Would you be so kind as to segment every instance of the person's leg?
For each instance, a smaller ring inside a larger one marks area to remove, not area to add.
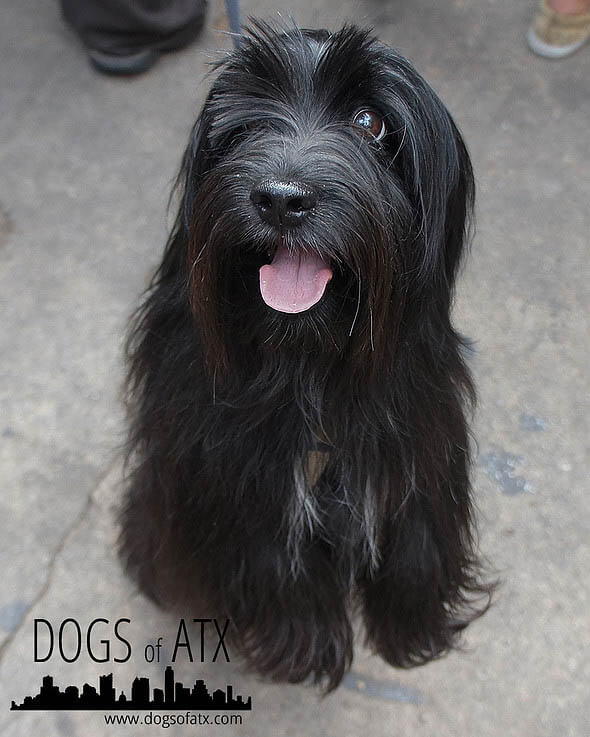
[[[143,72],[156,61],[160,51],[172,50],[186,45],[194,39],[204,24],[206,0],[60,0],[64,18],[75,30],[88,50],[91,61],[100,71],[125,74]]]
[[[541,8],[528,31],[527,39],[529,46],[536,54],[549,58],[562,58],[571,54],[583,46],[590,37],[590,0],[543,0]]]

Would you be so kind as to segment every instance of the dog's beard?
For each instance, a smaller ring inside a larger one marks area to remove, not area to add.
[[[290,139],[267,130],[243,132],[224,158],[202,181],[196,193],[189,252],[191,302],[201,331],[204,351],[210,367],[219,370],[239,363],[242,352],[280,352],[312,355],[325,365],[346,356],[349,368],[356,361],[366,370],[391,346],[403,312],[403,297],[406,292],[407,266],[403,260],[404,240],[411,227],[412,211],[393,169],[385,172],[375,156],[361,153],[358,140],[348,131],[334,133],[318,131],[304,156],[289,155],[298,148],[300,134],[294,122]],[[272,177],[301,178],[320,193],[318,205],[306,222],[296,227],[282,228],[266,224],[256,215],[249,194],[256,181]],[[303,306],[290,309],[291,296],[303,296]],[[263,282],[274,276],[280,284],[267,286]],[[285,159],[292,163],[286,172]]]

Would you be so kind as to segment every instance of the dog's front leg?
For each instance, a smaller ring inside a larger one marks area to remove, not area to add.
[[[300,682],[308,678],[330,690],[338,685],[352,660],[353,635],[347,612],[348,597],[346,587],[327,551],[321,543],[311,542],[304,552],[295,573],[286,546],[277,544],[270,536],[268,540],[258,539],[255,544],[239,545],[237,550],[240,560],[223,586],[222,596],[228,615],[232,619],[236,642],[249,665],[259,672],[279,681]]]
[[[457,644],[457,637],[467,624],[487,608],[491,588],[479,580],[479,566],[474,550],[471,503],[465,451],[458,444],[445,455],[445,463],[433,464],[423,458],[420,464],[416,459],[412,467],[423,470],[405,478],[398,474],[397,485],[406,484],[403,495],[390,493],[398,501],[390,506],[382,529],[380,566],[362,582],[365,621],[368,639],[380,655],[392,665],[406,667],[422,664],[442,654]]]

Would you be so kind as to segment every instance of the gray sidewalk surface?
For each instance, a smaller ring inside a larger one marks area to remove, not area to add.
[[[374,26],[376,33],[410,57],[450,107],[471,148],[478,184],[478,229],[460,285],[455,315],[459,328],[477,342],[473,366],[481,395],[475,429],[479,452],[474,478],[481,523],[481,548],[504,581],[491,611],[467,631],[464,651],[413,671],[393,670],[359,646],[351,675],[339,690],[322,701],[311,687],[266,684],[230,663],[189,662],[184,653],[175,664],[176,676],[186,684],[202,677],[212,690],[232,683],[234,692],[253,696],[253,708],[240,726],[169,727],[168,734],[367,736],[374,737],[586,737],[590,735],[590,492],[588,481],[590,158],[590,46],[557,64],[530,55],[523,40],[535,6],[527,0],[411,0],[325,0],[312,4],[297,0],[284,9],[302,25],[335,27],[347,19]],[[76,39],[60,21],[57,1],[1,0],[0,43],[0,536],[0,736],[156,735],[158,726],[107,726],[101,712],[14,712],[9,704],[37,691],[47,673],[60,685],[98,683],[99,675],[112,672],[117,689],[128,689],[135,675],[149,676],[153,685],[161,686],[179,620],[152,607],[123,576],[116,561],[114,512],[120,495],[122,339],[126,320],[160,255],[168,226],[165,203],[192,122],[206,91],[206,65],[227,42],[212,30],[219,8],[210,8],[208,27],[196,45],[166,57],[148,75],[132,80],[107,79],[92,72]],[[56,627],[69,616],[85,627],[98,616],[109,620],[94,638],[111,640],[110,661],[94,663],[84,648],[77,662],[65,664],[56,652],[46,663],[34,662],[34,619],[46,619]],[[130,662],[114,663],[122,648],[112,631],[118,618],[132,620],[123,631],[134,644]],[[268,17],[278,4],[243,0],[243,14]],[[146,664],[143,648],[163,636],[162,664]]]

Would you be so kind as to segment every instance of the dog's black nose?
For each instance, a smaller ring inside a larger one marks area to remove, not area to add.
[[[252,189],[250,198],[261,218],[265,222],[278,227],[291,227],[299,224],[304,221],[317,204],[317,198],[314,192],[309,186],[297,181],[285,181],[268,179],[261,182]]]

